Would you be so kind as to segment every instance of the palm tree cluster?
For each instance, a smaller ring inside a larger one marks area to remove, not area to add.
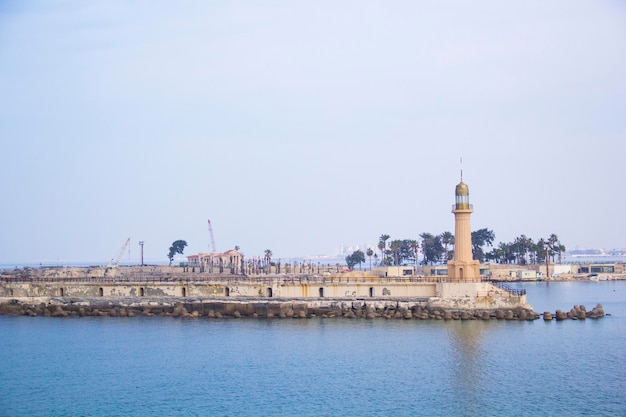
[[[407,265],[405,264],[413,263],[417,266],[420,261],[423,265],[436,263],[450,259],[453,252],[448,249],[454,245],[454,235],[449,232],[444,232],[438,235],[434,235],[430,233],[423,233],[419,235],[420,240],[414,239],[403,239],[389,240],[390,236],[386,234],[381,235],[377,246],[380,252],[380,264],[390,266]],[[421,252],[422,260],[419,259]]]
[[[485,254],[485,260],[503,264],[511,264],[511,263],[523,265],[528,264],[537,264],[545,262],[547,257],[554,262],[556,257],[561,263],[562,255],[566,250],[565,246],[560,242],[556,234],[551,234],[548,239],[541,238],[536,242],[522,234],[511,242],[501,242],[489,252]]]
[[[541,239],[536,243],[524,235],[517,238],[511,243],[500,243],[497,247],[492,247],[495,240],[495,234],[491,229],[483,228],[471,233],[473,259],[483,262],[489,260],[501,263],[540,263],[545,261],[546,251],[553,261],[556,255],[560,259],[565,248],[559,241],[557,236],[553,234],[547,239]],[[429,265],[444,263],[454,258],[455,235],[447,231],[437,235],[426,232],[419,234],[419,240],[406,239],[400,240],[391,240],[388,234],[381,235],[377,246],[380,252],[380,265],[406,265],[410,263]],[[486,253],[487,248],[494,248]]]

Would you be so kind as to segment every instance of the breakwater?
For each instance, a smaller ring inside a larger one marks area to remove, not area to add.
[[[500,283],[479,282],[467,283],[448,283],[440,277],[377,277],[362,273],[293,276],[272,274],[253,276],[222,274],[197,274],[182,273],[173,268],[165,272],[161,269],[118,270],[73,268],[54,270],[17,270],[0,275],[0,314],[64,317],[69,316],[112,316],[116,317],[157,316],[225,318],[231,317],[298,318],[322,317],[466,320],[534,320],[540,317],[526,301],[526,291]],[[605,315],[600,305],[588,312],[584,306],[575,306],[568,312],[544,312],[543,320],[598,318]]]
[[[160,298],[138,300],[134,298],[93,299],[89,298],[53,298],[43,302],[25,302],[14,299],[0,304],[0,314],[53,317],[92,316],[121,317],[151,316],[195,318],[205,317],[211,319],[251,317],[252,318],[283,319],[290,318],[303,319],[316,317],[329,318],[341,317],[345,318],[384,319],[451,320],[534,320],[542,317],[530,308],[524,307],[509,309],[458,309],[441,307],[427,299],[419,300],[357,300],[349,299],[327,300],[253,300],[231,299],[226,300],[206,299]],[[584,305],[576,305],[569,311],[556,310],[555,314],[543,312],[543,320],[572,320],[597,319],[605,316],[603,305],[599,304],[588,312]]]
[[[401,300],[379,299],[360,300],[348,299],[323,300],[291,299],[278,300],[254,299],[214,299],[167,297],[137,299],[133,298],[80,298],[56,297],[45,300],[20,301],[15,299],[10,302],[0,304],[0,314],[55,317],[90,316],[124,317],[151,316],[200,318],[240,318],[244,317],[259,318],[299,318],[303,319],[316,317],[333,318],[337,317],[373,319],[466,320],[536,320],[541,316],[528,307],[520,307],[509,309],[459,309],[442,307],[428,299]]]

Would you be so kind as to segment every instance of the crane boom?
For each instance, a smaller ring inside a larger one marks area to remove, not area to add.
[[[129,243],[131,238],[129,237],[124,244],[120,250],[117,256],[110,261],[108,265],[109,267],[114,266],[112,267],[117,267],[123,255],[125,250]]]
[[[211,242],[211,249],[214,254],[216,251],[214,237],[211,222],[209,218],[208,223],[208,228],[210,236]]]

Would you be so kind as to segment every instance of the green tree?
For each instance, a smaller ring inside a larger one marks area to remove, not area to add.
[[[394,240],[390,242],[389,247],[392,253],[393,257],[393,265],[399,265],[401,261],[400,257],[400,253],[402,248],[402,241],[400,240]]]
[[[473,255],[473,259],[483,262],[485,259],[485,254],[483,248],[485,246],[492,246],[495,236],[494,232],[486,228],[477,230],[471,233],[472,249]]]
[[[524,234],[514,239],[512,246],[513,250],[517,257],[517,263],[521,265],[525,265],[528,261],[527,256],[529,252],[534,245],[534,242]]]
[[[183,240],[177,240],[172,243],[172,244],[169,249],[168,257],[169,261],[169,265],[171,266],[173,259],[176,254],[183,254],[184,249],[187,245],[187,242]]]
[[[418,261],[419,242],[416,240],[408,240],[408,245],[410,252],[410,258],[413,258],[415,266],[417,267]]]
[[[422,239],[422,245],[423,259],[422,264],[424,265],[433,264],[440,261],[444,252],[444,248],[441,242],[441,236],[435,236],[430,233],[423,233],[419,235]]]
[[[265,267],[265,272],[268,273],[271,269],[271,259],[273,255],[272,251],[270,249],[266,249],[264,253]]]
[[[378,245],[377,246],[378,248],[381,252],[381,264],[384,265],[388,265],[389,261],[386,256],[385,256],[387,252],[386,249],[386,241],[391,237],[387,234],[384,234],[380,236]]]
[[[444,246],[445,260],[452,260],[453,258],[454,251],[453,250],[451,251],[448,249],[450,245],[454,246],[455,240],[455,236],[451,232],[447,231],[442,233],[441,234],[440,236],[442,245]]]
[[[492,260],[497,263],[504,264],[509,264],[514,262],[516,258],[512,243],[500,242],[492,251],[486,254],[486,260]]]
[[[367,248],[366,253],[366,254],[369,258],[370,267],[370,271],[372,268],[372,263],[371,259],[374,254],[374,250],[373,252],[372,248]]]
[[[540,264],[544,263],[546,259],[546,252],[547,248],[546,247],[547,243],[544,238],[540,238],[537,242],[533,248],[535,253],[534,259],[535,263]]]
[[[549,254],[553,263],[555,255],[558,255],[559,263],[561,263],[562,253],[566,251],[565,246],[561,244],[556,234],[551,234],[547,241],[549,248]]]
[[[345,258],[347,264],[349,269],[353,269],[356,264],[360,264],[364,262],[365,262],[365,254],[360,250],[356,250],[350,255]]]

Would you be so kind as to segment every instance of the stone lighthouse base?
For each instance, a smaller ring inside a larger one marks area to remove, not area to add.
[[[532,310],[531,306],[527,304],[526,294],[520,295],[515,295],[505,290],[486,282],[473,282],[469,283],[449,282],[447,283],[436,283],[436,296],[429,300],[429,305],[446,309],[485,309],[520,308]]]

